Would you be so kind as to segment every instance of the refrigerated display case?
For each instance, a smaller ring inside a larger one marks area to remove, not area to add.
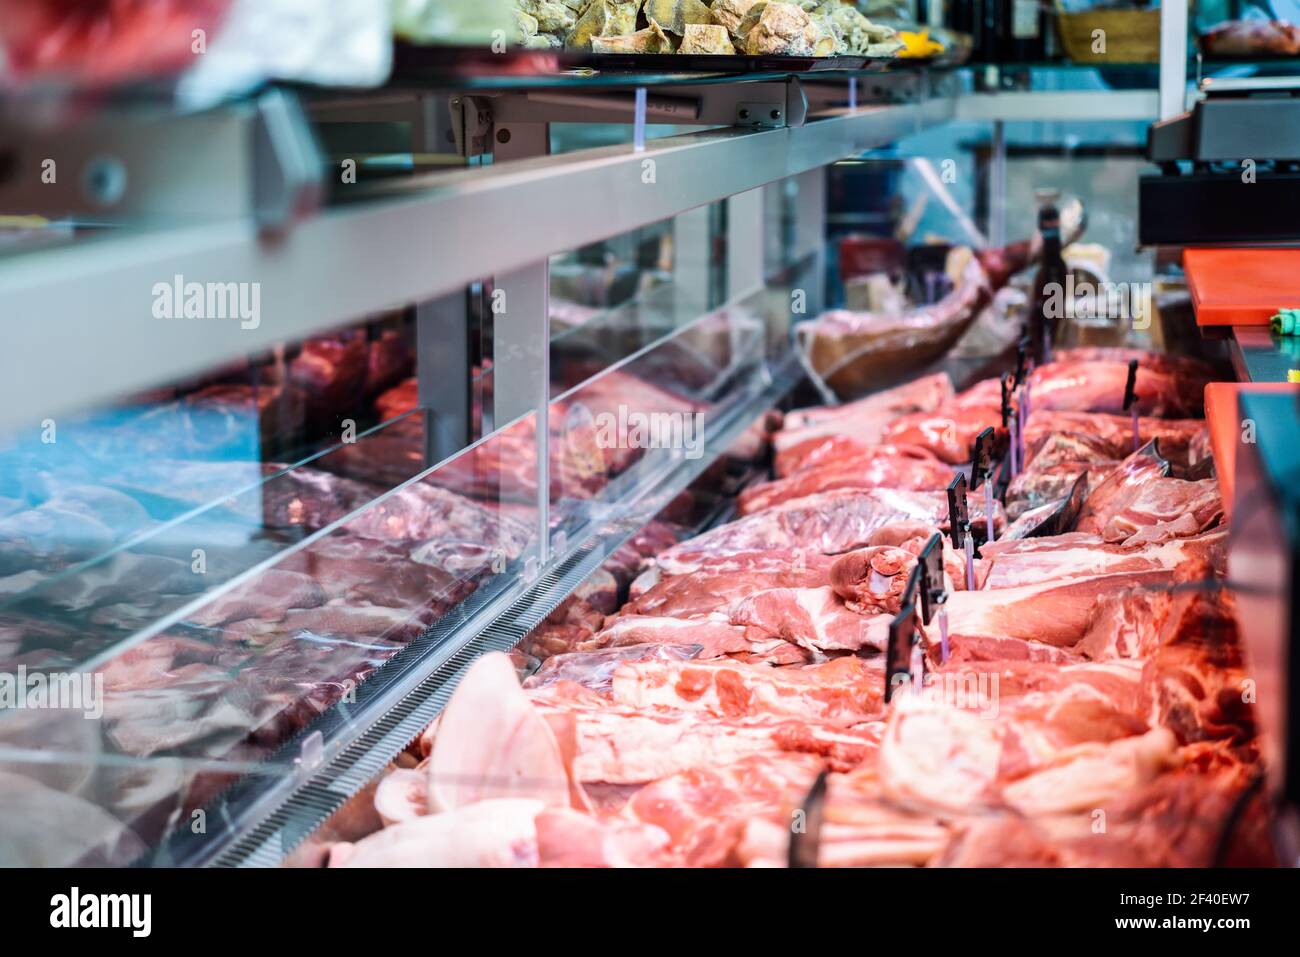
[[[618,852],[564,863],[1124,863],[1119,841],[1098,852],[1074,833],[1077,814],[1104,804],[1125,836],[1147,833],[1152,787],[1207,827],[1163,855],[1136,838],[1129,849],[1142,864],[1273,861],[1247,720],[1227,708],[1226,732],[1176,729],[1183,701],[1098,706],[1105,732],[1043,747],[1015,789],[980,775],[1011,732],[994,722],[969,735],[918,695],[886,714],[882,699],[896,674],[949,663],[928,610],[919,628],[934,663],[886,661],[888,632],[929,531],[877,541],[884,512],[955,538],[945,488],[979,435],[995,430],[997,504],[973,488],[969,514],[1005,543],[981,543],[982,572],[1030,576],[1035,543],[1076,523],[1061,516],[1080,471],[1134,470],[1194,486],[1204,511],[1190,532],[1158,516],[1168,552],[1221,545],[1201,427],[1154,419],[1197,414],[1196,386],[1170,385],[1168,366],[1199,386],[1233,344],[1197,341],[1193,361],[1173,307],[1149,330],[1075,328],[1059,348],[1145,347],[1137,406],[1106,389],[1129,355],[1075,353],[1102,400],[1057,400],[1051,371],[1025,369],[1033,398],[998,394],[996,375],[1015,370],[1019,320],[1033,307],[1034,187],[1063,186],[1113,253],[1108,275],[1080,248],[1077,269],[1150,284],[1154,257],[1130,254],[1141,131],[1187,89],[1184,57],[1119,89],[1112,73],[1061,65],[847,62],[584,60],[401,45],[390,81],[378,90],[266,87],[196,111],[148,97],[111,97],[85,115],[43,117],[23,94],[6,107],[14,159],[0,176],[0,212],[25,217],[0,259],[6,361],[0,381],[0,666],[23,702],[0,717],[0,863],[288,866],[419,860],[375,841],[384,827],[513,795],[497,777],[536,767],[492,751],[494,721],[517,718],[538,749],[578,747],[594,719],[564,693],[607,695],[630,675],[700,669],[747,701],[791,701],[789,719],[823,692],[853,699],[847,712],[773,730],[705,692],[638,699],[674,730],[615,761],[567,770],[554,827],[621,834]],[[1103,665],[1033,636],[1066,593],[1003,596],[1024,627],[976,630],[976,591],[951,582],[944,607],[973,662],[1007,659],[1008,708],[1045,736],[1060,732],[1030,713],[1039,695],[1104,686],[1109,667],[1136,677],[1144,661]],[[949,247],[969,246],[940,343],[881,343],[853,289],[841,255],[845,228],[915,249],[897,263],[899,294],[944,303]],[[663,623],[719,614],[685,592],[708,560],[762,552],[781,565],[725,587],[729,617],[687,642],[663,638]],[[648,809],[696,772],[741,810],[686,808],[728,834],[722,847]],[[863,324],[869,369],[835,380],[810,345],[838,322]],[[1138,613],[1235,629],[1209,588],[1204,598]],[[812,851],[772,822],[815,801],[822,822]],[[1062,801],[1053,774],[1078,781],[1113,766],[1133,775]],[[829,605],[735,609],[734,601],[783,588]],[[845,596],[831,586],[831,565],[865,547],[874,551]],[[1029,404],[1046,413],[1097,415],[1090,429],[1034,427]],[[1055,469],[1039,486],[1024,481],[1024,455],[1050,445]],[[934,764],[931,739],[980,765],[967,779]],[[939,543],[940,577],[966,577],[965,542]],[[1152,466],[1128,445],[1157,436],[1165,456]],[[536,808],[498,821],[539,837]],[[38,707],[56,680],[76,707]],[[731,774],[770,783],[777,796],[757,797]],[[847,492],[827,518],[805,502]],[[1238,663],[1216,662],[1215,681],[1236,680]],[[38,182],[44,157],[62,170],[54,184]],[[478,728],[472,704],[500,698]]]

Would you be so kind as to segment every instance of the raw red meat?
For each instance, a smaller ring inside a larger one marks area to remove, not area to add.
[[[1130,546],[1106,543],[1101,537],[1087,533],[1072,533],[1060,536],[996,542],[982,547],[979,575],[982,589],[1001,589],[1066,578],[1178,568],[1191,562],[1208,561],[1226,548],[1226,532],[1210,532],[1206,534],[1165,543]]]
[[[822,768],[822,761],[812,755],[779,753],[750,755],[728,765],[695,768],[661,779],[643,788],[628,802],[625,813],[640,821],[660,827],[670,835],[674,860],[687,867],[738,866],[744,862],[739,849],[747,828],[756,820],[766,821],[788,833],[791,811],[802,802]]]
[[[992,427],[998,432],[996,443],[1001,448],[1007,437],[1001,426],[1000,380],[984,380],[931,412],[910,414],[894,420],[883,432],[883,441],[907,445],[916,445],[928,449],[945,462],[956,465],[968,463],[971,458],[974,440],[984,429]]]
[[[1119,511],[1112,510],[1109,518],[1101,530],[1102,537],[1109,542],[1122,542],[1130,546],[1149,543],[1157,543],[1198,534],[1218,524],[1224,516],[1223,505],[1216,480],[1212,479],[1190,482],[1172,478],[1159,478],[1142,486],[1136,495]]]
[[[1099,361],[1060,361],[1047,363],[1034,369],[1029,378],[1032,409],[1122,413],[1128,370],[1127,363]],[[1139,366],[1136,387],[1139,414],[1163,417],[1189,417],[1203,414],[1205,378]]]
[[[1124,510],[1134,500],[1145,485],[1167,476],[1170,464],[1160,456],[1152,443],[1127,457],[1101,482],[1091,486],[1076,525],[1076,531],[1100,534],[1112,518]]]
[[[887,644],[890,618],[884,614],[866,615],[851,611],[842,599],[829,587],[816,588],[779,588],[759,592],[734,603],[726,612],[732,625],[744,626],[748,635],[759,634],[798,645],[813,653],[836,651],[883,650]]]
[[[903,414],[935,410],[953,395],[951,380],[944,374],[935,374],[898,387],[874,394],[845,405],[811,408],[790,413],[785,417],[784,428],[773,437],[778,453],[813,439],[844,434],[869,444],[877,444],[884,426]]]
[[[839,460],[818,468],[805,469],[790,477],[753,486],[740,494],[738,512],[743,515],[756,513],[780,503],[814,494],[841,489],[890,488],[904,490],[945,490],[954,475],[952,468],[938,461],[930,462],[912,457],[871,456],[858,459]]]
[[[1087,473],[1089,485],[1094,486],[1102,482],[1119,462],[1108,455],[1109,450],[1100,443],[1089,442],[1076,435],[1068,433],[1055,433],[1045,442],[1029,466],[1009,483],[1005,498],[1008,516],[1014,519],[1030,510],[1066,497],[1080,474]]]
[[[916,555],[902,548],[891,546],[876,546],[846,554],[836,560],[830,571],[831,586],[850,610],[860,614],[897,614],[901,607],[902,594],[908,579],[917,562]]]
[[[671,575],[692,572],[710,562],[740,552],[803,548],[826,554],[837,554],[868,544],[874,531],[899,521],[915,521],[938,527],[947,526],[947,495],[941,492],[905,492],[886,489],[835,491],[793,500],[722,526],[666,551],[658,559],[659,566]],[[983,521],[983,503],[974,497],[970,505],[974,520]],[[1006,524],[1001,503],[996,504],[995,528]]]
[[[725,607],[757,590],[776,588],[816,588],[830,583],[830,569],[834,560],[819,554],[800,555],[802,562],[794,561],[773,571],[747,571],[715,573],[715,569],[704,567],[696,573],[665,578],[627,604],[621,613],[635,615],[652,615],[682,618],[702,616]]]
[[[1148,571],[1073,578],[989,591],[960,591],[949,596],[947,608],[952,646],[959,650],[965,640],[1012,638],[1067,648],[1077,643],[1088,629],[1095,603],[1110,590],[1135,586],[1166,587],[1175,580],[1175,572],[1163,568]]]
[[[920,463],[936,463],[940,461],[933,452],[920,446],[908,446],[893,444],[873,444],[849,435],[839,434],[802,441],[776,454],[774,470],[778,478],[787,478],[804,471],[840,464],[849,461],[868,461],[876,457],[914,460]]]
[[[721,718],[772,716],[805,718],[833,726],[851,726],[880,717],[884,679],[883,660],[846,656],[823,664],[775,669],[754,667],[725,661],[678,661],[661,659],[622,664],[614,671],[611,696],[616,704],[642,710],[667,709],[698,712]]]
[[[1084,443],[1098,454],[1110,459],[1123,459],[1133,452],[1131,416],[1038,410],[1032,412],[1025,428],[1026,463],[1031,465],[1048,440],[1057,435],[1067,435],[1072,440]],[[1141,417],[1139,421],[1140,444],[1144,445],[1156,439],[1161,456],[1183,467],[1196,463],[1191,454],[1191,446],[1207,440],[1208,432],[1205,421],[1196,419],[1165,419]]]
[[[1090,346],[1054,349],[1053,360],[1065,362],[1092,362],[1096,361],[1127,364],[1133,359],[1137,359],[1141,367],[1159,372],[1179,375],[1208,382],[1214,378],[1214,368],[1200,359],[1155,352],[1135,348]]]

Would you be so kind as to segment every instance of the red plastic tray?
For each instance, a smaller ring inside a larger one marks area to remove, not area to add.
[[[1271,317],[1282,307],[1300,308],[1300,249],[1222,248],[1198,248],[1184,250],[1184,264],[1198,325],[1267,325]]]

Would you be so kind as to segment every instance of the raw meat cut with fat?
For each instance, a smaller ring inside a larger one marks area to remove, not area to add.
[[[917,562],[917,555],[902,548],[891,546],[876,546],[846,554],[837,559],[831,570],[831,586],[849,609],[859,614],[896,614],[900,611],[902,597],[908,578]]]
[[[861,462],[879,457],[908,460],[920,463],[939,463],[940,459],[930,450],[924,447],[895,444],[874,444],[850,435],[839,434],[803,441],[776,454],[773,467],[778,478],[787,478],[804,471],[840,464],[848,461]]]
[[[941,492],[905,492],[887,489],[833,491],[786,502],[758,514],[741,518],[676,546],[659,556],[658,565],[670,574],[684,574],[736,552],[805,548],[825,554],[839,554],[867,544],[874,531],[899,521],[915,521],[942,528],[947,525],[947,495]],[[971,504],[972,521],[983,521],[983,502],[973,497]],[[995,529],[1005,525],[1005,514],[1000,503],[995,504]]]
[[[548,806],[568,806],[571,800],[570,781],[555,735],[520,687],[514,667],[507,655],[492,653],[482,656],[468,669],[440,717],[428,766],[429,808],[439,813],[494,798],[529,798]]]
[[[1123,459],[1133,452],[1132,423],[1130,415],[1042,410],[1035,407],[1025,426],[1026,463],[1030,467],[1049,439],[1056,435],[1065,435],[1112,459]],[[1139,441],[1142,446],[1155,439],[1161,455],[1182,468],[1195,463],[1191,449],[1208,436],[1206,422],[1199,419],[1164,419],[1144,416],[1139,418]]]
[[[832,726],[849,726],[880,717],[884,684],[883,660],[846,656],[822,664],[775,669],[759,668],[723,661],[708,662],[655,660],[621,664],[614,673],[610,695],[615,703],[640,710],[661,708],[702,712],[725,719],[761,715],[805,718]]]
[[[1056,361],[1037,366],[1028,379],[1033,409],[1117,413],[1123,412],[1128,370],[1128,363],[1100,361]],[[1206,379],[1138,366],[1136,387],[1138,414],[1172,418],[1193,417],[1203,414]]]
[[[730,623],[745,627],[747,634],[759,634],[789,642],[816,654],[829,651],[883,650],[887,642],[890,618],[882,614],[859,614],[849,609],[831,587],[808,589],[769,589],[739,600],[727,610]]]
[[[904,414],[934,410],[954,394],[951,381],[946,374],[938,373],[886,391],[874,394],[845,405],[814,408],[790,413],[785,417],[784,428],[773,437],[775,448],[780,452],[812,439],[844,434],[872,444],[879,442],[882,430],[893,420]]]
[[[1226,548],[1227,531],[1215,531],[1175,541],[1135,546],[1112,544],[1095,535],[1077,532],[1059,536],[998,542],[985,545],[981,550],[980,573],[981,587],[986,590],[1016,587],[1065,578],[1174,569],[1195,561],[1210,561]]]
[[[930,462],[912,457],[874,456],[858,459],[838,460],[822,467],[803,470],[789,477],[753,486],[743,491],[738,500],[738,512],[742,515],[753,514],[787,501],[819,493],[842,489],[888,488],[906,490],[945,490],[954,475],[953,468],[939,461]]]

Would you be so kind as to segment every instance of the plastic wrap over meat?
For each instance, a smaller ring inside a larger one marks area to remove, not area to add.
[[[947,496],[940,492],[903,492],[887,489],[872,489],[823,493],[785,503],[719,527],[665,552],[657,562],[668,574],[681,574],[695,569],[717,557],[739,552],[802,548],[826,554],[838,554],[866,544],[875,530],[898,521],[911,520],[942,528],[947,523]],[[1006,517],[1000,503],[996,503],[995,521],[1000,528]],[[982,502],[972,501],[972,516],[982,516]]]
[[[1104,480],[1091,488],[1078,520],[1077,531],[1100,534],[1112,517],[1124,510],[1145,485],[1169,474],[1169,463],[1159,455],[1156,442],[1151,442],[1129,456]]]
[[[1133,451],[1132,416],[1115,414],[1038,410],[1031,397],[1034,408],[1025,427],[1026,464],[1031,466],[1044,445],[1055,436],[1066,436],[1071,440],[1084,445],[1098,456],[1119,460],[1125,458]],[[1138,423],[1140,444],[1144,444],[1157,439],[1161,455],[1177,466],[1184,467],[1195,464],[1199,453],[1194,451],[1208,445],[1208,429],[1203,419],[1165,419],[1141,416]]]
[[[524,682],[524,689],[542,688],[560,681],[571,681],[594,691],[604,693],[611,689],[615,671],[622,664],[628,662],[679,661],[692,659],[702,650],[702,646],[685,644],[642,644],[615,647],[594,651],[555,655],[547,659],[538,671]]]
[[[1090,441],[1085,437],[1074,433],[1054,433],[1043,444],[1027,468],[1009,483],[1005,497],[1008,516],[1014,520],[1025,512],[1067,496],[1080,474],[1088,473],[1089,484],[1094,486],[1102,482],[1120,461],[1109,456],[1110,448],[1106,443]]]
[[[845,489],[884,488],[921,491],[946,489],[954,473],[950,466],[938,461],[928,461],[911,456],[866,455],[859,458],[841,460],[821,467],[803,470],[791,477],[757,485],[745,490],[739,497],[739,513],[745,515],[760,512],[777,504],[817,493]]]

